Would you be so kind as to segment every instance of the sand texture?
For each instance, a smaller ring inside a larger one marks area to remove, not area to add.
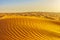
[[[31,13],[30,12],[28,13],[15,13],[11,14],[13,13],[9,14],[5,13],[6,14],[2,13],[4,14],[1,13],[0,16],[0,40],[60,40],[60,23],[59,19],[60,15],[59,17],[58,15],[53,13],[54,14],[50,13],[52,14],[48,13],[33,13],[35,12]]]

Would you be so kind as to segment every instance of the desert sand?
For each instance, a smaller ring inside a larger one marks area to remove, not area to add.
[[[0,40],[60,40],[60,20],[59,22],[60,15],[59,17],[60,13],[59,15],[57,14],[56,14],[52,13],[54,14],[50,13],[46,13],[42,12],[44,13],[41,13],[37,12],[39,13],[33,12],[29,12],[27,13],[13,13],[9,14],[5,13],[4,15],[4,13],[2,14],[1,12],[0,17]]]

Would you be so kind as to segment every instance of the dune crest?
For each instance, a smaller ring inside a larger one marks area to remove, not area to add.
[[[39,17],[31,16],[33,17],[29,16],[21,16],[17,15],[19,16],[15,15],[6,15],[0,18],[0,40],[60,40],[60,22],[56,20],[51,20],[43,17]]]

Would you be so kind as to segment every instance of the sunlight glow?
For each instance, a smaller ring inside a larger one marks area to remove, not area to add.
[[[23,1],[21,0],[19,1],[19,0],[16,1],[16,0],[15,1],[12,1],[12,0],[10,2],[6,0],[5,2],[2,1],[2,4],[0,3],[0,12],[40,12],[43,11],[43,12],[60,12],[60,0],[34,0],[32,1],[32,0],[26,0],[25,1],[24,0]],[[1,2],[1,1],[0,2]]]

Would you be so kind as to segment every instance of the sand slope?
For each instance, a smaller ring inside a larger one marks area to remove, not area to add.
[[[6,16],[8,15],[1,17],[0,20],[0,40],[60,40],[60,21],[56,20],[51,20],[43,17],[39,17],[31,16],[33,17],[29,16],[22,16],[10,15]]]

